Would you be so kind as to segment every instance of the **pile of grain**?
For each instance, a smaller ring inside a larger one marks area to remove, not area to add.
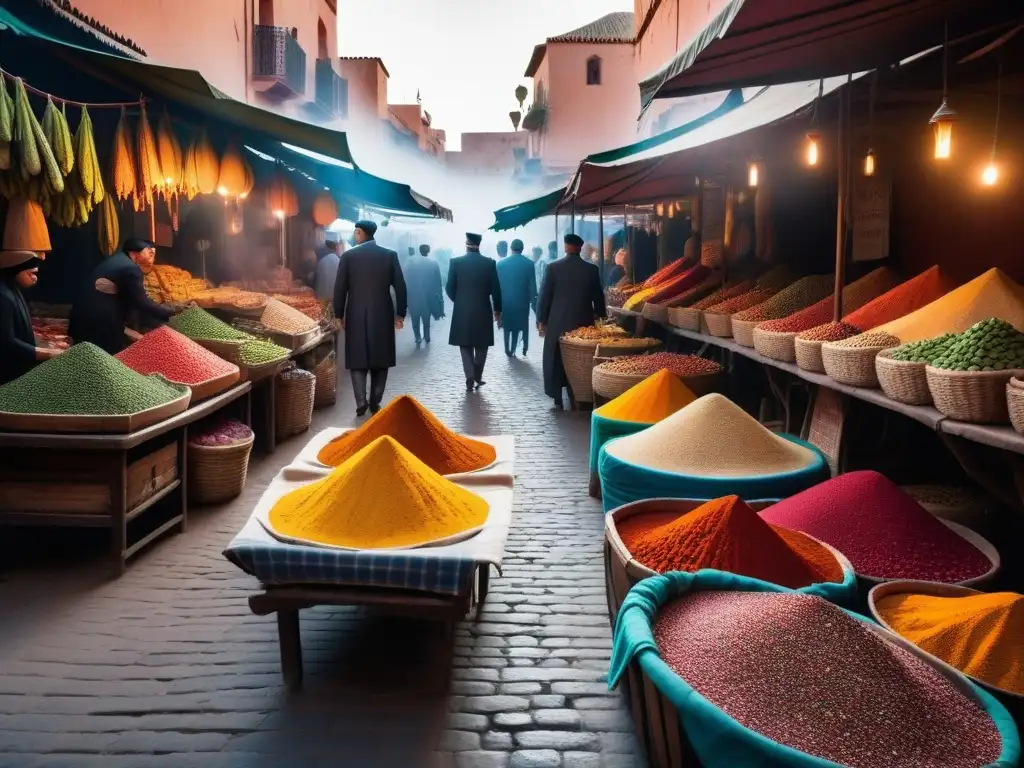
[[[190,339],[165,325],[148,333],[117,355],[117,359],[138,373],[145,375],[159,373],[170,381],[188,385],[196,385],[234,373],[238,374],[239,370],[237,366],[224,360]]]
[[[253,336],[238,330],[225,323],[199,307],[191,307],[170,319],[169,323],[171,327],[189,338],[199,340],[224,341],[241,341],[252,340]]]
[[[765,321],[785,317],[827,297],[833,288],[833,278],[828,275],[816,275],[802,278],[760,304],[735,313],[732,320],[746,321]]]
[[[649,375],[663,369],[681,378],[721,372],[721,367],[718,363],[698,356],[664,352],[658,352],[653,354],[624,356],[602,363],[597,367],[604,371],[626,374]]]
[[[271,330],[287,334],[302,334],[317,328],[318,323],[302,312],[277,299],[269,299],[260,319],[261,324]]]
[[[719,304],[746,293],[753,289],[755,285],[753,281],[744,281],[729,287],[723,287],[704,298],[690,305],[690,309],[701,310],[705,310],[717,304]]]
[[[828,322],[834,311],[834,297],[829,296],[810,306],[781,318],[767,321],[758,326],[758,330],[776,333],[794,333],[811,329]],[[843,308],[852,310],[859,308],[867,302],[885,292],[896,283],[895,273],[882,266],[843,288]]]

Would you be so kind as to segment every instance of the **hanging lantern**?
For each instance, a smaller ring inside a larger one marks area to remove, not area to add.
[[[748,186],[755,189],[759,183],[759,163],[756,161],[751,161],[748,166]]]
[[[657,203],[655,206],[655,212],[658,217],[663,217],[665,212],[663,203]]]
[[[953,124],[957,118],[957,113],[949,107],[945,98],[938,109],[929,122],[934,127],[934,158],[940,160],[949,159],[951,155]]]
[[[280,219],[296,215],[298,211],[298,205],[297,194],[292,186],[282,173],[277,173],[270,182],[267,198],[270,209]]]
[[[805,162],[810,167],[816,167],[820,159],[820,134],[816,132],[811,132],[806,134],[805,149]]]
[[[321,227],[326,227],[338,219],[338,207],[336,202],[329,192],[323,191],[317,195],[312,204],[312,217],[314,222]]]
[[[239,194],[239,199],[243,200],[247,198],[252,191],[255,183],[255,179],[253,170],[250,164],[243,158],[243,163],[245,175],[245,182],[242,190]]]
[[[224,198],[238,198],[245,189],[246,181],[245,163],[236,145],[229,145],[220,161],[217,191]]]
[[[874,177],[876,170],[876,160],[873,149],[869,149],[865,157],[863,172],[866,177]]]

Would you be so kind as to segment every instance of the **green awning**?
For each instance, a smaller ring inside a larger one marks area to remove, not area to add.
[[[60,7],[57,2],[43,2],[39,0],[5,0],[4,7],[0,9],[0,18],[12,18],[16,16],[17,25],[14,30],[31,30],[30,34],[38,38],[100,52],[109,52],[137,58],[140,54],[89,25],[83,20],[75,18],[73,13]]]
[[[495,223],[489,228],[494,231],[501,231],[513,229],[525,225],[538,218],[554,214],[567,191],[567,186],[557,189],[533,199],[500,209],[495,212]]]

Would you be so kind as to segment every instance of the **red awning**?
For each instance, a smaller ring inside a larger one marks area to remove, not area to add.
[[[653,99],[686,96],[741,87],[772,85],[836,76],[888,66],[916,53],[942,43],[947,20],[951,40],[1018,19],[1022,10],[1018,0],[730,0],[714,19],[655,74],[640,83],[642,109],[646,109]]]

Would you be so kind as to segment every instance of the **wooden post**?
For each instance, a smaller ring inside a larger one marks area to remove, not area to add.
[[[599,262],[599,269],[601,285],[604,286],[606,269],[605,264],[606,259],[605,246],[603,215],[603,203],[599,205],[598,214],[598,234],[599,242],[598,246]]]
[[[847,84],[842,89],[837,133],[838,137],[838,152],[837,156],[838,174],[838,186],[834,300],[834,321],[839,322],[843,315],[843,290],[845,283],[847,221],[850,178],[849,159],[849,143],[852,77],[848,76]]]

